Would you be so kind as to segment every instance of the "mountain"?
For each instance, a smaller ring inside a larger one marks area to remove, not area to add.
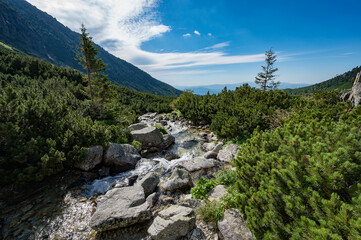
[[[361,71],[361,66],[357,67],[356,67],[350,71],[344,73],[326,81],[309,86],[300,88],[292,89],[286,89],[286,91],[292,94],[297,94],[312,93],[318,90],[337,90],[350,89],[352,86],[354,81],[357,74],[357,73]]]
[[[82,71],[82,69],[75,59],[75,54],[76,46],[79,45],[79,34],[71,30],[63,25],[54,18],[46,13],[38,9],[24,0],[0,0],[0,41],[25,53],[45,60],[60,66],[68,66]],[[106,73],[111,81],[119,85],[127,87],[136,90],[161,95],[177,96],[182,92],[167,84],[155,79],[147,73],[127,62],[112,55],[98,45],[99,51],[98,56],[103,59],[106,64],[108,64]]]
[[[243,82],[245,83],[229,84],[216,84],[212,85],[196,86],[174,86],[178,89],[183,91],[186,90],[192,90],[195,94],[200,95],[204,95],[208,93],[213,94],[217,94],[221,92],[226,86],[228,90],[235,90],[237,86],[238,87],[242,86],[243,84],[247,84],[251,86],[252,87],[257,87],[258,85],[253,82]],[[282,83],[279,85],[279,89],[295,88],[300,87],[308,86],[308,84],[302,84],[286,83]]]

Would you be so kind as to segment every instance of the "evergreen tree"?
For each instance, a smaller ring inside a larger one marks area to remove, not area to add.
[[[106,65],[102,59],[98,59],[97,56],[99,50],[95,48],[95,45],[92,40],[92,37],[89,36],[89,33],[85,32],[88,31],[82,23],[81,29],[80,46],[76,46],[79,51],[76,56],[76,58],[86,71],[88,82],[91,100],[94,105],[94,90],[91,82],[97,80],[103,83],[107,82],[107,77],[104,73]],[[100,95],[104,96],[104,89],[98,89],[102,94]]]
[[[266,62],[266,66],[262,66],[263,72],[258,73],[258,75],[255,79],[255,84],[260,84],[260,88],[264,91],[268,90],[269,89],[276,89],[279,84],[279,82],[275,82],[275,77],[274,73],[279,70],[272,65],[277,61],[275,53],[271,50],[273,49],[271,47],[270,50],[265,52],[266,59],[265,60]]]

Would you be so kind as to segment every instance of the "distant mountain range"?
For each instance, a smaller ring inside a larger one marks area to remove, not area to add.
[[[251,86],[252,87],[258,87],[258,85],[253,82],[243,82],[245,83],[229,84],[216,84],[212,85],[196,86],[174,86],[178,89],[183,91],[186,90],[192,90],[195,94],[200,95],[204,95],[208,93],[213,94],[217,94],[221,92],[226,86],[228,90],[235,90],[237,86],[238,87],[244,85],[242,84],[247,84]],[[279,85],[279,89],[294,88],[309,86],[309,84],[300,84],[286,83],[282,83]]]
[[[314,92],[318,90],[337,90],[350,89],[353,85],[353,83],[357,74],[357,73],[361,71],[361,66],[357,67],[356,67],[350,71],[344,73],[326,81],[321,82],[310,86],[293,89],[286,89],[286,91],[292,94],[309,94]]]
[[[40,58],[60,66],[68,66],[82,71],[82,69],[75,59],[75,54],[76,46],[79,45],[79,34],[71,30],[63,25],[54,18],[46,13],[38,9],[24,0],[0,0],[0,41],[26,54]],[[108,64],[106,73],[111,81],[119,85],[140,91],[161,95],[178,96],[181,92],[173,87],[154,78],[147,73],[127,62],[112,55],[98,45],[99,51],[99,57],[103,59],[106,64]]]

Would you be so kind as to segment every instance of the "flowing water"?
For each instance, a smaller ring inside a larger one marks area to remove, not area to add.
[[[180,162],[203,154],[197,132],[184,126],[178,122],[167,121],[167,126],[168,132],[176,138],[175,144],[169,150],[177,154],[181,157],[170,162],[159,155],[146,159],[140,160],[134,170],[127,171],[114,176],[110,176],[94,180],[85,184],[80,184],[76,187],[68,188],[70,179],[63,175],[59,180],[55,181],[54,185],[45,187],[41,192],[22,202],[15,205],[2,207],[0,218],[0,239],[80,239],[88,239],[90,235],[94,233],[88,226],[92,213],[95,209],[95,201],[98,195],[104,194],[112,187],[120,187],[128,185],[129,178],[136,176],[142,176],[152,171],[158,172],[162,174],[166,173]],[[194,140],[190,146],[183,148],[182,141]],[[152,119],[143,117],[141,120],[149,125],[154,123]]]

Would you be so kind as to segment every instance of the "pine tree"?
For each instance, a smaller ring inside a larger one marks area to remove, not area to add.
[[[98,80],[103,83],[107,82],[107,77],[104,73],[106,65],[102,59],[98,59],[97,56],[99,50],[95,48],[95,45],[92,40],[83,23],[81,29],[80,46],[76,46],[79,51],[76,55],[76,58],[86,71],[88,82],[91,100],[94,106],[94,90],[92,85],[92,81]],[[104,90],[100,89],[98,90],[101,92]],[[100,84],[103,85],[105,84]]]
[[[275,53],[271,50],[273,49],[271,47],[270,50],[265,52],[266,59],[265,60],[266,62],[266,66],[262,66],[263,72],[258,73],[258,75],[255,79],[255,84],[260,84],[260,88],[264,91],[268,90],[269,89],[276,89],[279,84],[279,82],[275,82],[275,77],[274,73],[279,70],[272,65],[277,61]]]

